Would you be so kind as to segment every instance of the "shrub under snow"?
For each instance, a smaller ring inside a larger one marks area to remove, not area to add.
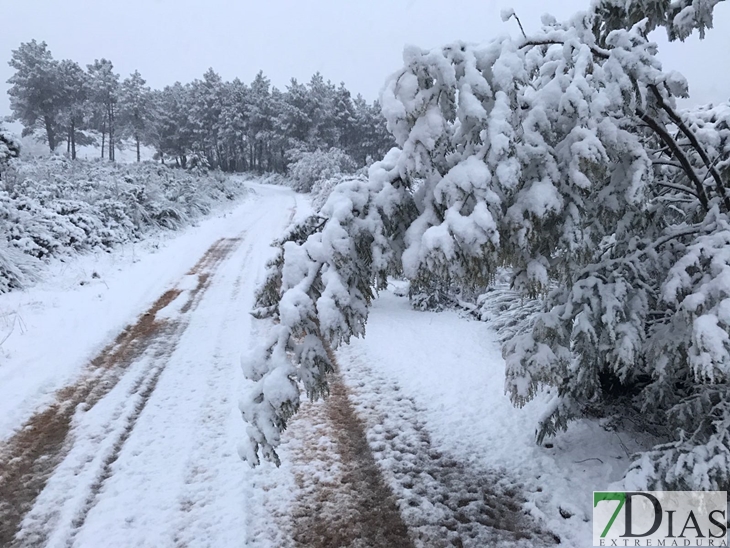
[[[11,159],[16,158],[20,155],[20,143],[14,138],[15,137],[0,126],[0,176],[2,175],[2,171]]]
[[[347,175],[339,174],[339,175],[325,179],[320,179],[315,182],[310,191],[312,203],[315,211],[319,211],[325,203],[337,185],[351,181],[365,181],[366,177],[363,175]]]
[[[139,240],[151,231],[159,229],[176,230],[210,211],[215,203],[233,199],[245,192],[243,185],[235,180],[216,176],[201,176],[151,163],[131,165],[114,165],[101,162],[69,161],[58,156],[42,160],[24,161],[14,160],[4,173],[0,186],[0,234],[4,235],[0,243],[0,293],[23,286],[37,271],[42,259],[95,250],[108,250],[121,243]]]
[[[300,192],[310,192],[315,184],[319,181],[330,179],[341,174],[351,174],[356,170],[357,166],[356,162],[342,150],[337,148],[332,148],[327,151],[321,150],[310,152],[300,152],[292,156],[295,161],[289,165],[288,171],[291,178],[294,182],[294,189]]]

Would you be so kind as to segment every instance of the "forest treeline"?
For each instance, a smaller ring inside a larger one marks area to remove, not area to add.
[[[201,78],[186,84],[177,82],[160,90],[151,89],[138,70],[122,80],[110,60],[100,59],[84,68],[75,61],[54,59],[46,43],[33,40],[14,49],[9,64],[17,72],[9,79],[12,119],[23,123],[23,135],[34,135],[47,143],[52,152],[63,145],[70,157],[75,160],[78,146],[94,144],[100,147],[100,155],[113,161],[124,139],[133,141],[139,162],[141,145],[152,147],[159,161],[184,167],[201,164],[227,171],[259,171],[284,172],[288,163],[305,153],[320,150],[340,149],[360,165],[366,165],[368,158],[379,159],[393,144],[377,102],[369,103],[359,95],[354,97],[342,82],[338,87],[316,72],[306,85],[293,78],[282,92],[260,71],[249,85],[238,79],[226,82],[211,68]]]

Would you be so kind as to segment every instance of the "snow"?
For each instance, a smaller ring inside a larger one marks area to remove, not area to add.
[[[73,381],[83,366],[113,339],[130,320],[144,311],[191,268],[207,248],[222,236],[237,234],[241,226],[258,208],[258,199],[244,202],[231,211],[223,211],[180,233],[156,236],[141,243],[124,245],[110,253],[100,252],[52,262],[45,273],[43,282],[25,291],[16,291],[0,295],[0,380],[3,396],[0,400],[0,440],[6,438],[38,408],[52,401],[55,391]],[[181,289],[189,288],[194,281],[190,277],[183,280]]]
[[[3,345],[0,411],[4,439],[33,412],[51,402],[54,391],[73,382],[83,371],[84,365],[163,293],[172,290],[177,295],[154,315],[171,330],[134,361],[111,391],[92,407],[79,405],[73,420],[73,444],[26,515],[20,539],[50,546],[232,546],[283,547],[295,545],[303,522],[322,502],[321,520],[354,519],[358,506],[352,507],[351,466],[336,450],[339,441],[325,404],[303,402],[304,410],[282,435],[280,468],[265,462],[254,470],[241,461],[235,445],[247,436],[235,402],[248,385],[239,368],[240,357],[272,333],[250,319],[254,290],[263,279],[265,262],[275,251],[268,246],[292,220],[300,220],[311,211],[306,201],[286,188],[247,184],[253,191],[247,200],[174,236],[152,240],[108,254],[82,256],[65,263],[53,263],[46,280],[29,290],[0,295],[0,305],[22,317],[22,330],[13,331]],[[456,537],[477,546],[544,546],[559,537],[563,546],[584,546],[590,532],[591,490],[604,489],[622,477],[629,462],[626,452],[639,449],[635,440],[624,440],[595,421],[581,421],[543,447],[534,444],[534,427],[549,402],[539,397],[518,411],[504,394],[505,370],[493,326],[455,312],[414,312],[399,286],[375,299],[365,336],[339,348],[336,355],[352,406],[364,424],[366,440],[417,546],[429,547]],[[280,367],[262,383],[267,400],[280,403],[293,399],[290,368]],[[222,259],[206,286],[204,274],[191,270],[203,254],[223,238],[232,242],[230,255]],[[345,298],[334,279],[321,305]],[[302,354],[320,341],[311,335],[301,342]],[[479,522],[487,504],[496,517]],[[528,514],[509,527],[503,524],[523,512]],[[319,500],[330,489],[334,498]]]
[[[504,22],[508,21],[509,19],[515,15],[515,10],[512,8],[505,8],[500,11],[501,20]]]
[[[293,481],[285,468],[254,475],[239,458],[235,447],[244,427],[234,405],[243,380],[237,364],[241,350],[250,344],[252,297],[272,250],[270,244],[292,219],[310,211],[307,203],[287,189],[248,184],[255,193],[230,211],[207,220],[173,238],[148,243],[131,258],[129,250],[104,258],[88,255],[68,264],[65,271],[28,291],[2,295],[3,307],[13,299],[23,315],[25,329],[7,339],[2,369],[2,434],[7,437],[31,412],[50,400],[54,389],[72,383],[87,361],[136,315],[144,311],[161,292],[172,289],[181,293],[155,316],[166,320],[171,331],[135,360],[113,389],[93,407],[79,406],[74,419],[73,444],[26,516],[19,538],[24,542],[40,541],[46,546],[129,546],[216,545],[284,546],[276,541],[282,533],[268,531],[270,516],[257,515],[256,501],[264,496],[262,489],[278,494],[275,505],[290,506]],[[188,273],[201,256],[223,238],[231,238],[233,250],[216,269],[202,297],[193,294],[200,286],[200,276]],[[81,287],[73,281],[94,269],[100,280]]]
[[[417,485],[425,480],[418,469],[403,474],[397,442],[389,442],[388,431],[399,433],[401,445],[413,444],[422,428],[430,437],[432,450],[446,454],[469,470],[463,481],[449,484],[450,497],[465,496],[473,485],[472,478],[481,474],[494,479],[497,493],[510,487],[521,491],[525,499],[524,507],[548,531],[560,537],[563,546],[584,547],[591,533],[592,490],[603,490],[623,477],[629,464],[624,444],[633,452],[640,448],[636,440],[623,438],[594,421],[582,420],[541,447],[535,444],[535,427],[548,404],[547,396],[535,399],[521,409],[515,409],[504,392],[505,367],[498,341],[489,323],[471,320],[454,311],[434,313],[414,311],[406,299],[387,290],[375,301],[369,318],[367,335],[338,350],[337,356],[346,383],[353,391],[357,410],[366,418],[368,439],[378,462],[384,469],[390,486],[399,498],[403,496],[401,510],[408,525],[417,529],[427,522],[434,526],[447,518],[448,512],[438,500],[433,487],[423,486],[426,500],[417,500],[417,514],[406,501],[419,498]],[[481,540],[495,541],[483,530]]]

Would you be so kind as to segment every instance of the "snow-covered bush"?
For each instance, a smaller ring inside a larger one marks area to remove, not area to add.
[[[70,161],[60,156],[41,160],[14,160],[5,173],[0,185],[0,256],[0,292],[19,287],[39,265],[38,260],[92,250],[107,250],[121,243],[138,240],[151,231],[162,229],[175,230],[208,213],[215,203],[231,200],[245,193],[244,187],[238,180],[214,174],[202,176],[152,163],[117,165],[102,162]]]
[[[328,150],[318,150],[311,152],[296,151],[290,154],[291,162],[288,167],[288,173],[295,184],[294,189],[300,192],[310,192],[316,182],[329,179],[342,174],[353,174],[357,167],[356,162],[342,150],[337,148],[332,148]]]
[[[19,289],[29,282],[37,278],[39,271],[39,265],[33,258],[26,255],[21,251],[9,246],[3,242],[0,242],[0,293],[4,293],[15,289]]]
[[[459,42],[430,52],[411,47],[404,52],[404,67],[389,79],[381,96],[384,115],[399,147],[370,168],[368,182],[354,181],[337,186],[319,212],[279,243],[280,251],[257,298],[256,316],[276,318],[272,338],[244,364],[246,374],[256,382],[240,404],[251,437],[241,454],[255,464],[260,454],[275,461],[280,432],[299,405],[299,381],[311,396],[327,393],[328,349],[363,334],[370,300],[387,275],[404,275],[419,292],[444,285],[472,292],[491,284],[504,265],[513,270],[512,288],[539,304],[506,341],[507,391],[516,405],[522,405],[546,387],[558,396],[538,427],[538,439],[551,435],[590,408],[632,406],[669,421],[675,439],[638,458],[629,478],[643,486],[727,489],[730,466],[730,193],[730,109],[727,105],[691,111],[677,111],[674,98],[687,95],[688,85],[681,75],[663,71],[646,31],[663,25],[674,39],[710,27],[714,0],[695,2],[595,0],[590,10],[561,23],[545,15],[542,29],[532,36],[503,37],[479,46]]]
[[[318,212],[326,202],[336,186],[342,183],[358,180],[363,182],[367,180],[364,175],[346,175],[341,174],[325,179],[318,179],[313,185],[310,192],[313,208]]]
[[[257,178],[259,182],[263,184],[292,187],[294,186],[293,181],[289,178],[281,174],[271,172],[273,173],[269,173],[259,174],[251,173],[251,176]]]
[[[20,144],[12,134],[3,129],[2,125],[0,125],[0,178],[2,177],[2,173],[7,165],[13,158],[17,158],[20,154]]]

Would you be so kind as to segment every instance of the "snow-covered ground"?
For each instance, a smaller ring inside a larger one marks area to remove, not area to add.
[[[116,368],[116,361],[129,361],[113,386],[97,401],[78,405],[73,420],[70,445],[25,517],[18,545],[36,542],[49,546],[166,546],[175,544],[229,546],[238,545],[246,530],[247,481],[251,476],[236,454],[236,441],[242,436],[243,424],[234,410],[239,379],[238,357],[248,338],[253,292],[262,275],[271,242],[306,203],[288,189],[251,185],[254,192],[242,205],[176,237],[150,246],[109,257],[86,257],[74,262],[71,269],[27,292],[4,294],[0,306],[19,317],[15,330],[5,342],[2,373],[2,433],[10,448],[23,431],[15,431],[34,412],[66,394],[60,387],[83,384],[88,365],[101,352],[115,358],[101,368]],[[128,351],[115,349],[128,343],[116,336],[129,323],[128,332],[140,332]],[[175,296],[164,308],[154,309],[161,293]],[[152,321],[139,315],[156,309]],[[111,382],[101,374],[99,385]]]
[[[534,446],[534,428],[545,402],[537,400],[518,411],[503,394],[504,364],[490,326],[455,312],[432,313],[412,311],[406,299],[387,291],[375,301],[366,336],[337,351],[340,373],[330,402],[307,404],[286,433],[280,469],[266,463],[254,470],[240,460],[235,449],[245,427],[236,408],[243,380],[238,361],[266,327],[250,318],[254,290],[262,279],[272,240],[282,234],[288,223],[310,211],[308,201],[285,188],[251,184],[252,192],[243,203],[177,235],[53,265],[46,280],[28,291],[0,295],[0,465],[18,447],[26,432],[50,435],[35,418],[44,410],[62,427],[64,405],[72,405],[68,436],[45,456],[40,448],[34,467],[52,463],[18,513],[24,515],[16,545],[93,546],[319,546],[337,528],[360,539],[359,546],[395,545],[356,529],[357,520],[368,525],[381,520],[407,532],[414,546],[545,546],[560,540],[563,546],[588,546],[590,536],[591,492],[621,478],[632,443],[585,421],[542,447]],[[17,480],[2,470],[0,484]]]
[[[514,408],[504,393],[504,363],[496,337],[488,324],[451,311],[437,313],[414,311],[406,299],[389,291],[381,294],[374,304],[365,339],[356,340],[337,354],[345,380],[352,389],[357,408],[367,420],[369,440],[392,488],[403,501],[424,477],[404,469],[398,459],[401,448],[414,444],[421,429],[428,432],[430,449],[449,455],[464,470],[463,476],[447,483],[451,497],[466,496],[475,485],[474,476],[487,478],[496,493],[513,490],[525,499],[524,506],[548,531],[560,537],[562,546],[586,546],[590,543],[593,490],[605,490],[610,483],[621,479],[628,464],[625,443],[632,452],[638,449],[633,441],[602,429],[597,422],[583,421],[574,425],[566,432],[538,447],[534,441],[535,428],[546,403],[538,398],[521,409]],[[454,509],[437,503],[431,510],[435,524]],[[437,497],[445,486],[428,486],[435,480],[428,478],[422,489],[430,494],[425,499]]]
[[[214,241],[250,226],[252,218],[259,215],[262,198],[254,195],[233,210],[219,211],[211,217],[180,233],[160,234],[141,243],[127,244],[112,252],[100,252],[51,262],[44,273],[44,281],[27,291],[17,291],[0,295],[0,385],[3,393],[0,399],[0,440],[4,439],[36,409],[52,400],[55,391],[69,382],[81,371],[82,366],[112,340],[130,320],[144,311],[191,267]],[[267,198],[293,207],[295,196],[278,189],[250,184],[253,191],[263,188]],[[265,225],[258,228],[262,242],[274,237],[281,227],[275,224],[267,234]]]
[[[50,155],[48,145],[31,136],[27,136],[20,139],[22,147],[22,153],[24,157],[45,157]],[[136,148],[133,142],[126,140],[121,148],[117,147],[116,151],[115,162],[124,164],[136,162]],[[86,145],[82,146],[77,146],[77,158],[87,160],[93,160],[101,157],[101,150],[100,145]],[[142,161],[153,160],[155,153],[155,149],[144,145],[140,147],[140,156]],[[23,129],[22,124],[16,122],[11,123],[6,123],[6,128],[18,136],[21,135]],[[56,154],[62,154],[66,153],[65,142],[56,149]],[[108,155],[108,147],[105,151],[105,155]]]

